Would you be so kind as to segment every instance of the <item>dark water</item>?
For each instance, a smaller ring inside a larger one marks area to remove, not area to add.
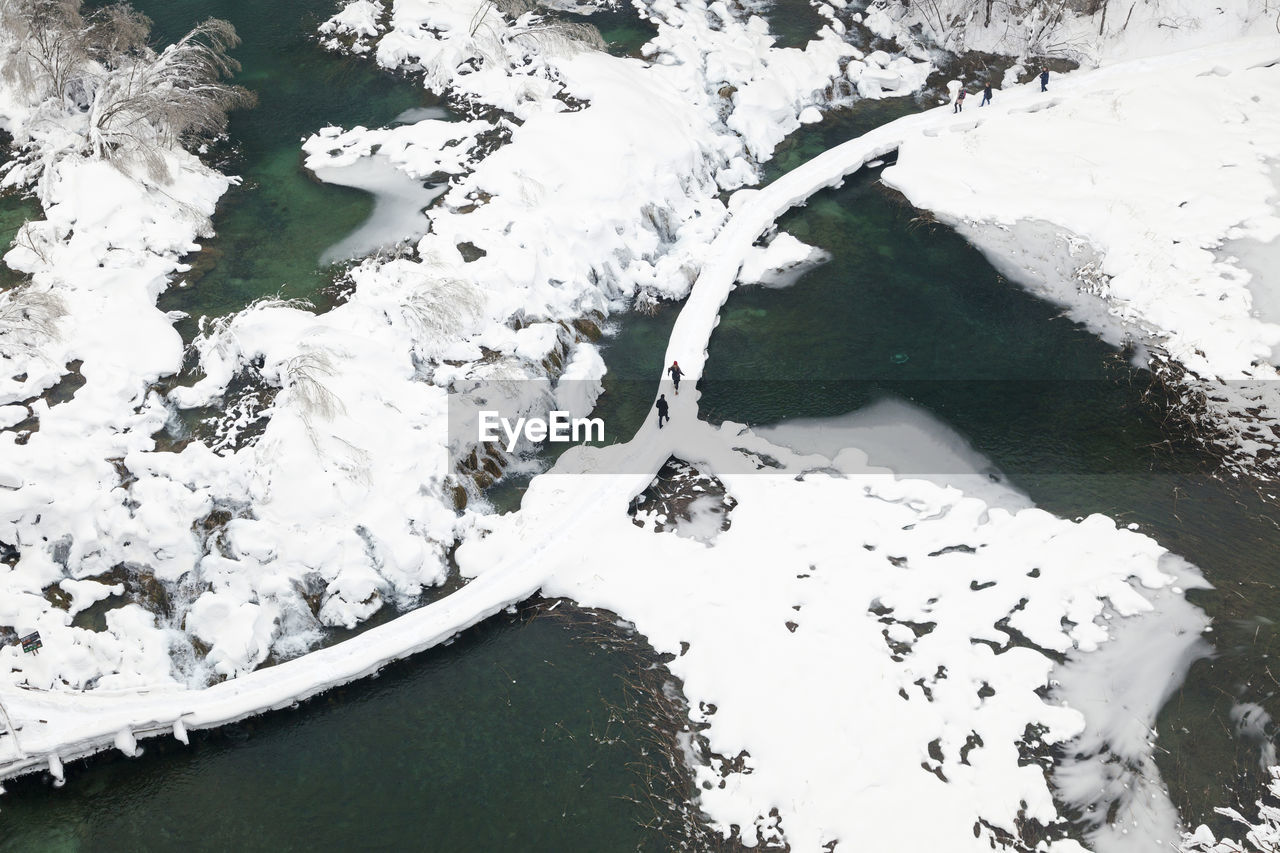
[[[763,424],[787,418],[838,415],[887,397],[911,400],[960,431],[1042,507],[1067,518],[1102,512],[1123,523],[1138,522],[1145,533],[1198,565],[1217,589],[1189,595],[1214,618],[1215,659],[1198,662],[1159,718],[1158,763],[1179,808],[1191,822],[1218,821],[1211,808],[1241,799],[1251,805],[1262,785],[1260,742],[1235,736],[1229,714],[1234,702],[1256,702],[1273,715],[1280,715],[1280,633],[1277,629],[1280,511],[1252,485],[1213,478],[1215,459],[1194,447],[1171,421],[1148,374],[1132,368],[1122,354],[995,272],[978,253],[950,230],[932,224],[869,175],[822,193],[781,219],[779,227],[832,253],[834,259],[785,290],[743,287],[732,294],[710,343],[702,409],[705,417]]]
[[[803,48],[827,21],[807,0],[772,0],[762,11],[763,17],[769,22],[770,30],[775,36],[775,46],[786,48]]]
[[[613,4],[593,11],[590,15],[560,12],[552,14],[556,19],[577,23],[586,23],[595,27],[606,42],[610,53],[617,56],[640,56],[643,45],[657,35],[657,26],[648,20],[640,18],[631,3],[626,0],[617,0]]]
[[[627,798],[644,801],[644,786],[632,766],[642,766],[649,721],[631,709],[621,678],[636,663],[628,654],[590,640],[590,627],[549,617],[527,618],[500,616],[467,633],[454,644],[388,668],[378,677],[317,697],[298,711],[277,713],[211,732],[193,732],[189,748],[169,738],[141,742],[146,753],[137,760],[109,754],[69,767],[66,787],[55,790],[37,776],[10,782],[0,806],[0,850],[21,853],[40,851],[281,850],[523,850],[536,851],[665,849],[660,837],[640,825],[653,811]]]

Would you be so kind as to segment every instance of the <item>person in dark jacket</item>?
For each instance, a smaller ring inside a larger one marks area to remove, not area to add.
[[[980,107],[989,104],[992,100],[992,86],[988,82],[983,89],[983,98],[980,104]]]
[[[681,378],[683,374],[678,362],[673,360],[673,364],[668,369],[673,381],[675,392],[678,396],[678,390]]]
[[[954,103],[953,114],[958,113],[962,111],[964,99],[966,96],[966,91],[962,88],[957,95]]]
[[[658,425],[659,429],[663,428],[664,420],[669,421],[670,417],[668,413],[669,409],[667,401],[665,399],[665,395],[660,395],[656,403],[658,415]]]
[[[1047,69],[1042,69],[1039,77],[1041,85],[1041,91],[1043,92],[1047,91],[1047,86],[1049,78],[1049,73]]]

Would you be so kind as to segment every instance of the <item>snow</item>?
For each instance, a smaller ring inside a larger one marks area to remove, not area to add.
[[[0,570],[0,621],[18,631],[40,631],[45,653],[24,656],[16,646],[0,649],[0,667],[6,682],[46,690],[110,689],[173,682],[171,656],[191,647],[182,634],[134,603],[107,612],[105,632],[71,627],[72,617],[95,602],[124,592],[119,583],[94,581],[117,566],[154,563],[159,570],[182,560],[192,537],[189,523],[130,509],[122,482],[123,459],[149,450],[169,414],[151,384],[182,366],[182,346],[171,317],[155,309],[155,301],[173,274],[185,270],[180,257],[198,249],[217,200],[234,180],[211,170],[180,149],[157,149],[165,169],[154,172],[86,157],[84,115],[28,106],[2,86],[1,108],[18,144],[28,146],[29,156],[6,170],[4,183],[18,187],[33,181],[45,218],[25,224],[4,259],[9,266],[31,276],[31,282],[4,293],[6,306],[42,304],[52,320],[48,331],[26,328],[26,345],[10,346],[14,334],[0,335],[0,401],[11,414],[27,409],[39,427],[22,442],[14,431],[0,432],[0,468],[6,488],[0,498],[0,538],[21,552],[17,564]],[[83,383],[68,400],[54,404],[40,397],[68,373],[75,361]],[[42,591],[56,584],[70,600],[63,609]],[[183,505],[183,495],[166,495]]]
[[[912,140],[901,148],[897,165],[885,169],[881,179],[962,232],[1006,267],[1024,267],[1018,278],[1036,289],[1047,286],[1104,337],[1135,339],[1198,380],[1236,384],[1212,404],[1216,421],[1230,421],[1237,451],[1252,457],[1265,441],[1242,411],[1260,406],[1274,419],[1272,350],[1280,341],[1280,325],[1270,321],[1270,294],[1255,312],[1252,290],[1269,290],[1267,278],[1230,259],[1241,252],[1221,247],[1228,240],[1248,256],[1255,271],[1265,267],[1266,250],[1249,251],[1247,246],[1272,243],[1280,232],[1275,169],[1280,150],[1280,52],[1274,39],[1240,41],[1056,78],[1039,102],[974,121],[967,112],[950,131]],[[1046,252],[1044,239],[1021,240],[1028,222],[1042,223],[1098,258],[1086,280],[1073,282],[1077,269],[1065,269],[1067,285],[1044,283],[1047,264],[1017,257]]]
[[[378,22],[385,9],[382,3],[377,0],[355,0],[346,5],[319,28],[322,34],[343,33],[361,37],[370,37],[378,35],[380,28]]]
[[[991,473],[937,426],[883,411],[868,414],[815,455],[742,430],[698,421],[696,389],[673,398],[671,427],[659,432],[650,419],[629,443],[566,451],[550,474],[533,479],[519,513],[458,516],[452,504],[448,392],[518,383],[585,413],[599,393],[604,361],[571,321],[613,311],[637,296],[688,297],[666,351],[695,386],[720,309],[738,279],[812,260],[809,248],[783,234],[752,250],[780,213],[873,159],[1046,104],[1036,91],[1010,91],[962,122],[943,109],[897,121],[824,154],[761,190],[741,190],[783,136],[828,104],[841,83],[874,94],[907,92],[929,70],[919,57],[862,57],[827,26],[803,50],[774,48],[763,18],[696,1],[647,6],[659,29],[641,61],[581,50],[531,14],[511,22],[483,3],[397,0],[384,29],[381,5],[358,1],[325,26],[390,67],[421,70],[428,84],[511,115],[496,124],[411,115],[392,128],[322,128],[305,143],[309,169],[362,169],[376,159],[411,183],[441,172],[449,179],[411,256],[365,260],[350,271],[351,294],[329,312],[269,299],[210,323],[195,344],[203,377],[163,399],[147,385],[181,365],[178,335],[153,305],[229,181],[173,151],[174,185],[160,190],[69,158],[41,183],[47,218],[9,258],[69,303],[60,336],[33,359],[23,388],[0,385],[0,404],[28,399],[79,357],[86,383],[69,403],[31,405],[42,427],[22,446],[3,433],[0,493],[0,525],[22,548],[19,565],[0,574],[0,623],[42,632],[44,654],[0,650],[0,705],[22,728],[18,754],[5,756],[0,775],[29,772],[113,746],[134,755],[139,738],[214,726],[296,702],[441,642],[538,590],[617,611],[672,661],[712,753],[745,764],[700,766],[701,806],[721,831],[810,851],[836,839],[872,850],[898,846],[900,821],[928,798],[930,821],[918,822],[922,848],[989,849],[987,824],[1014,832],[1020,814],[1050,824],[1059,817],[1045,772],[1017,760],[1027,725],[1043,726],[1043,744],[1079,742],[1149,771],[1150,744],[1088,693],[1126,645],[1176,629],[1164,673],[1135,679],[1116,707],[1145,721],[1195,648],[1198,615],[1172,588],[1195,585],[1194,573],[1151,539],[1096,515],[1075,523],[1055,518],[996,485],[971,491],[886,470],[902,457],[894,429],[930,445],[939,472]],[[679,536],[656,536],[631,524],[625,508],[673,454],[718,477],[736,502],[728,531],[712,498],[696,500]],[[105,632],[77,630],[41,591],[62,582],[76,607],[116,587],[95,581],[117,566],[148,567],[178,614],[164,621],[135,602],[107,611]],[[1241,46],[1055,82],[1052,105],[1062,110],[1147,75],[1221,66],[1240,76],[1272,46]],[[263,423],[257,437],[158,453],[151,438],[178,408],[206,405]],[[328,626],[353,626],[388,604],[408,608],[445,576],[447,549],[461,537],[456,560],[471,581],[456,592],[342,643],[300,656]],[[1156,790],[1150,811],[1121,806],[1149,832],[1174,832],[1170,808]],[[1040,695],[1057,677],[1049,651],[1069,653],[1072,668],[1050,702]],[[791,443],[831,429],[790,427]],[[171,195],[193,200],[195,216],[168,205]],[[567,364],[552,393],[549,362]],[[234,398],[238,380],[262,395]]]
[[[766,247],[753,247],[743,260],[738,279],[745,283],[759,283],[771,288],[781,288],[789,286],[808,270],[829,260],[829,255],[824,251],[808,245],[789,234],[782,232],[772,238]]]
[[[343,167],[314,169],[316,177],[323,182],[361,189],[374,195],[374,210],[359,228],[323,252],[320,260],[322,264],[365,256],[404,240],[421,236],[429,226],[429,220],[423,212],[427,205],[444,192],[444,188],[427,186],[395,170],[386,157],[379,155]]]
[[[557,407],[568,412],[572,418],[587,417],[594,409],[596,401],[603,390],[602,380],[607,370],[605,363],[598,347],[585,341],[576,345],[568,362],[556,383],[555,397]]]
[[[112,596],[122,595],[125,589],[123,584],[106,584],[95,581],[65,578],[57,585],[72,598],[68,608],[68,615],[73,616],[99,601],[104,600]]]
[[[987,4],[964,0],[939,0],[925,4],[902,4],[885,0],[876,0],[866,12],[864,24],[878,36],[911,45],[921,36],[929,45],[955,52],[980,51],[1019,57],[1066,57],[1092,68],[1250,37],[1275,36],[1276,9],[1265,0],[1222,0],[1211,5],[1195,0],[1148,0],[1123,4],[1101,3],[1098,13],[1082,14],[1068,5],[1064,7],[1039,4]]]
[[[1065,801],[1086,805],[1083,820],[1092,849],[1101,853],[1150,850],[1152,844],[1172,844],[1179,836],[1180,821],[1153,760],[1156,716],[1195,660],[1211,652],[1201,633],[1209,627],[1208,617],[1173,590],[1208,588],[1195,570],[1171,556],[1161,566],[1174,579],[1167,587],[1149,594],[1149,604],[1160,618],[1109,620],[1106,630],[1111,640],[1092,654],[1069,651],[1067,664],[1056,669],[1053,696],[1063,698],[1085,715],[1085,732],[1072,744],[1070,753],[1053,768],[1053,784]]]

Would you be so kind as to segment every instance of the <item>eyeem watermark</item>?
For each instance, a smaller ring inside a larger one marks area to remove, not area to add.
[[[603,443],[605,432],[604,421],[599,418],[571,418],[569,411],[553,410],[546,419],[538,417],[519,417],[514,422],[497,411],[483,410],[478,413],[478,441],[482,443],[502,442],[505,437],[504,449],[508,453],[513,453],[521,437],[533,444],[545,441],[560,443],[596,442]]]

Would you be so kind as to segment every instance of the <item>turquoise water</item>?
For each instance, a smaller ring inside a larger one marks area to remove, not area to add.
[[[234,81],[257,93],[258,107],[233,113],[228,130],[231,147],[219,169],[244,179],[224,196],[214,217],[215,237],[202,242],[202,250],[188,259],[194,269],[160,299],[160,309],[188,311],[194,317],[226,315],[265,295],[317,299],[333,280],[336,270],[320,266],[321,254],[364,222],[372,210],[372,197],[363,191],[317,182],[302,168],[301,140],[327,125],[376,127],[391,123],[403,110],[439,104],[421,85],[381,71],[370,59],[342,57],[322,50],[315,39],[316,27],[337,9],[335,4],[310,0],[278,0],[269,4],[246,0],[144,0],[133,4],[154,20],[153,36],[166,42],[178,38],[197,22],[211,16],[231,20],[243,41],[233,52],[244,68]],[[194,319],[179,325],[188,340],[195,330]]]
[[[25,196],[12,192],[0,194],[0,256],[10,249],[18,231],[24,223],[38,216],[41,210],[39,203],[34,197]]]
[[[607,44],[611,55],[639,57],[642,46],[657,34],[657,26],[647,20],[640,18],[629,0],[616,0],[615,4],[596,10],[589,15],[559,12],[552,15],[557,19],[578,23],[588,23],[597,29]]]
[[[19,195],[15,193],[0,194],[0,258],[10,249],[18,231],[25,222],[42,217],[40,205],[36,199]],[[0,289],[10,287],[23,280],[25,276],[9,268],[7,264],[0,263]]]

